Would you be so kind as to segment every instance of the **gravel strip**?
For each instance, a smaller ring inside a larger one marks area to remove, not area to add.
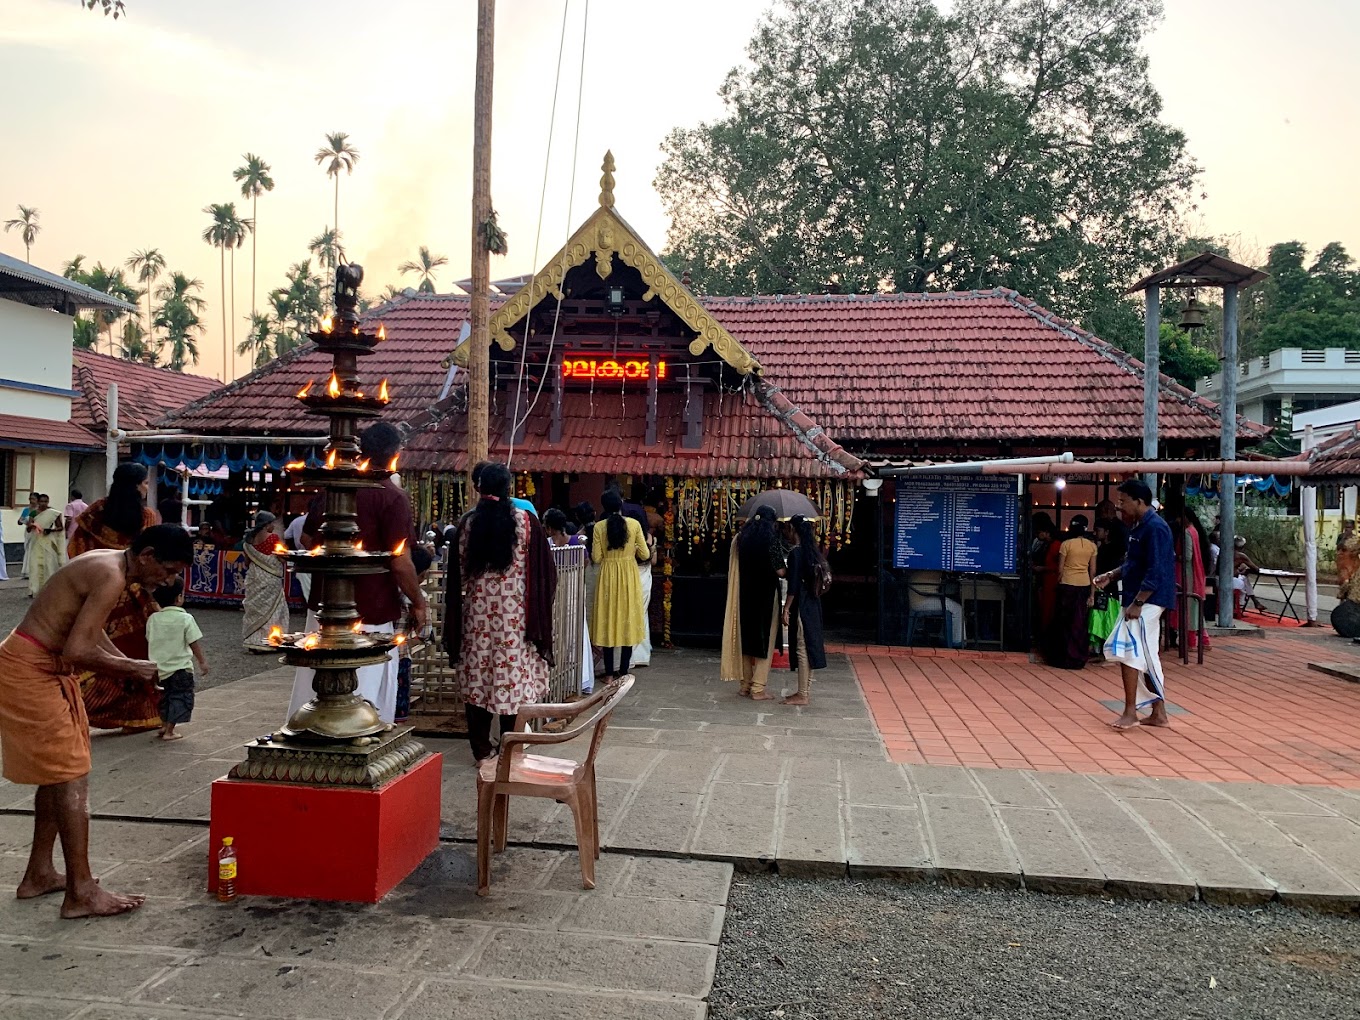
[[[710,1020],[777,1018],[784,1020],[833,1020],[870,1017],[1001,1020],[1109,1018],[1251,1020],[1258,1018],[1355,1019],[1360,1013],[1360,918],[1296,912],[1276,905],[1257,909],[1235,909],[864,881],[806,880],[740,874],[733,883],[711,999]]]

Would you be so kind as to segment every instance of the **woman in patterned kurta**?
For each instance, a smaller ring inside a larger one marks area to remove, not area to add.
[[[501,733],[513,729],[520,706],[539,703],[547,694],[551,651],[551,606],[556,577],[545,534],[535,518],[509,503],[509,470],[496,463],[485,468],[478,482],[482,497],[477,506],[461,523],[457,540],[458,570],[450,573],[449,617],[458,610],[461,627],[445,633],[445,641],[464,697],[469,738],[474,758],[480,762],[496,753],[491,741],[492,721],[499,716]],[[545,616],[547,624],[546,647],[542,627]],[[455,594],[462,605],[455,607]]]

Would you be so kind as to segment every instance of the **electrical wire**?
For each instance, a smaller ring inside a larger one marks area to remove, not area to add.
[[[572,231],[574,198],[579,157],[581,115],[583,99],[584,74],[587,45],[590,0],[584,0],[581,50],[578,74],[578,90],[565,235],[570,238]],[[528,420],[541,396],[545,382],[552,369],[552,359],[564,295],[559,289],[544,367],[533,397],[522,418],[513,418],[507,462],[508,468],[514,453],[514,440],[521,426]],[[521,389],[524,382],[532,307],[526,311],[524,340],[521,355],[518,385]],[[544,183],[540,201],[539,228],[540,234],[546,192],[548,168],[545,161]],[[565,38],[566,10],[564,6],[562,41],[559,49],[558,80],[560,84],[561,56]],[[538,238],[536,237],[533,265],[538,266]],[[553,114],[555,120],[558,87],[555,84]],[[520,402],[518,392],[514,415],[518,415]],[[592,417],[593,413],[593,383],[592,379]]]

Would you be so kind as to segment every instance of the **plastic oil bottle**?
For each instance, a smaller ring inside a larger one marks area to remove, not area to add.
[[[237,855],[235,850],[233,837],[223,837],[221,848],[218,853],[218,872],[217,899],[221,902],[232,902],[236,897],[236,882],[238,867]]]

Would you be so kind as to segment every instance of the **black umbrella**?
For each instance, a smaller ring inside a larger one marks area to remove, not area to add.
[[[809,520],[819,518],[820,512],[814,503],[806,496],[796,491],[785,489],[774,489],[763,491],[749,499],[742,505],[737,514],[739,518],[751,519],[761,506],[770,506],[779,520],[787,520],[796,515],[800,515]]]

